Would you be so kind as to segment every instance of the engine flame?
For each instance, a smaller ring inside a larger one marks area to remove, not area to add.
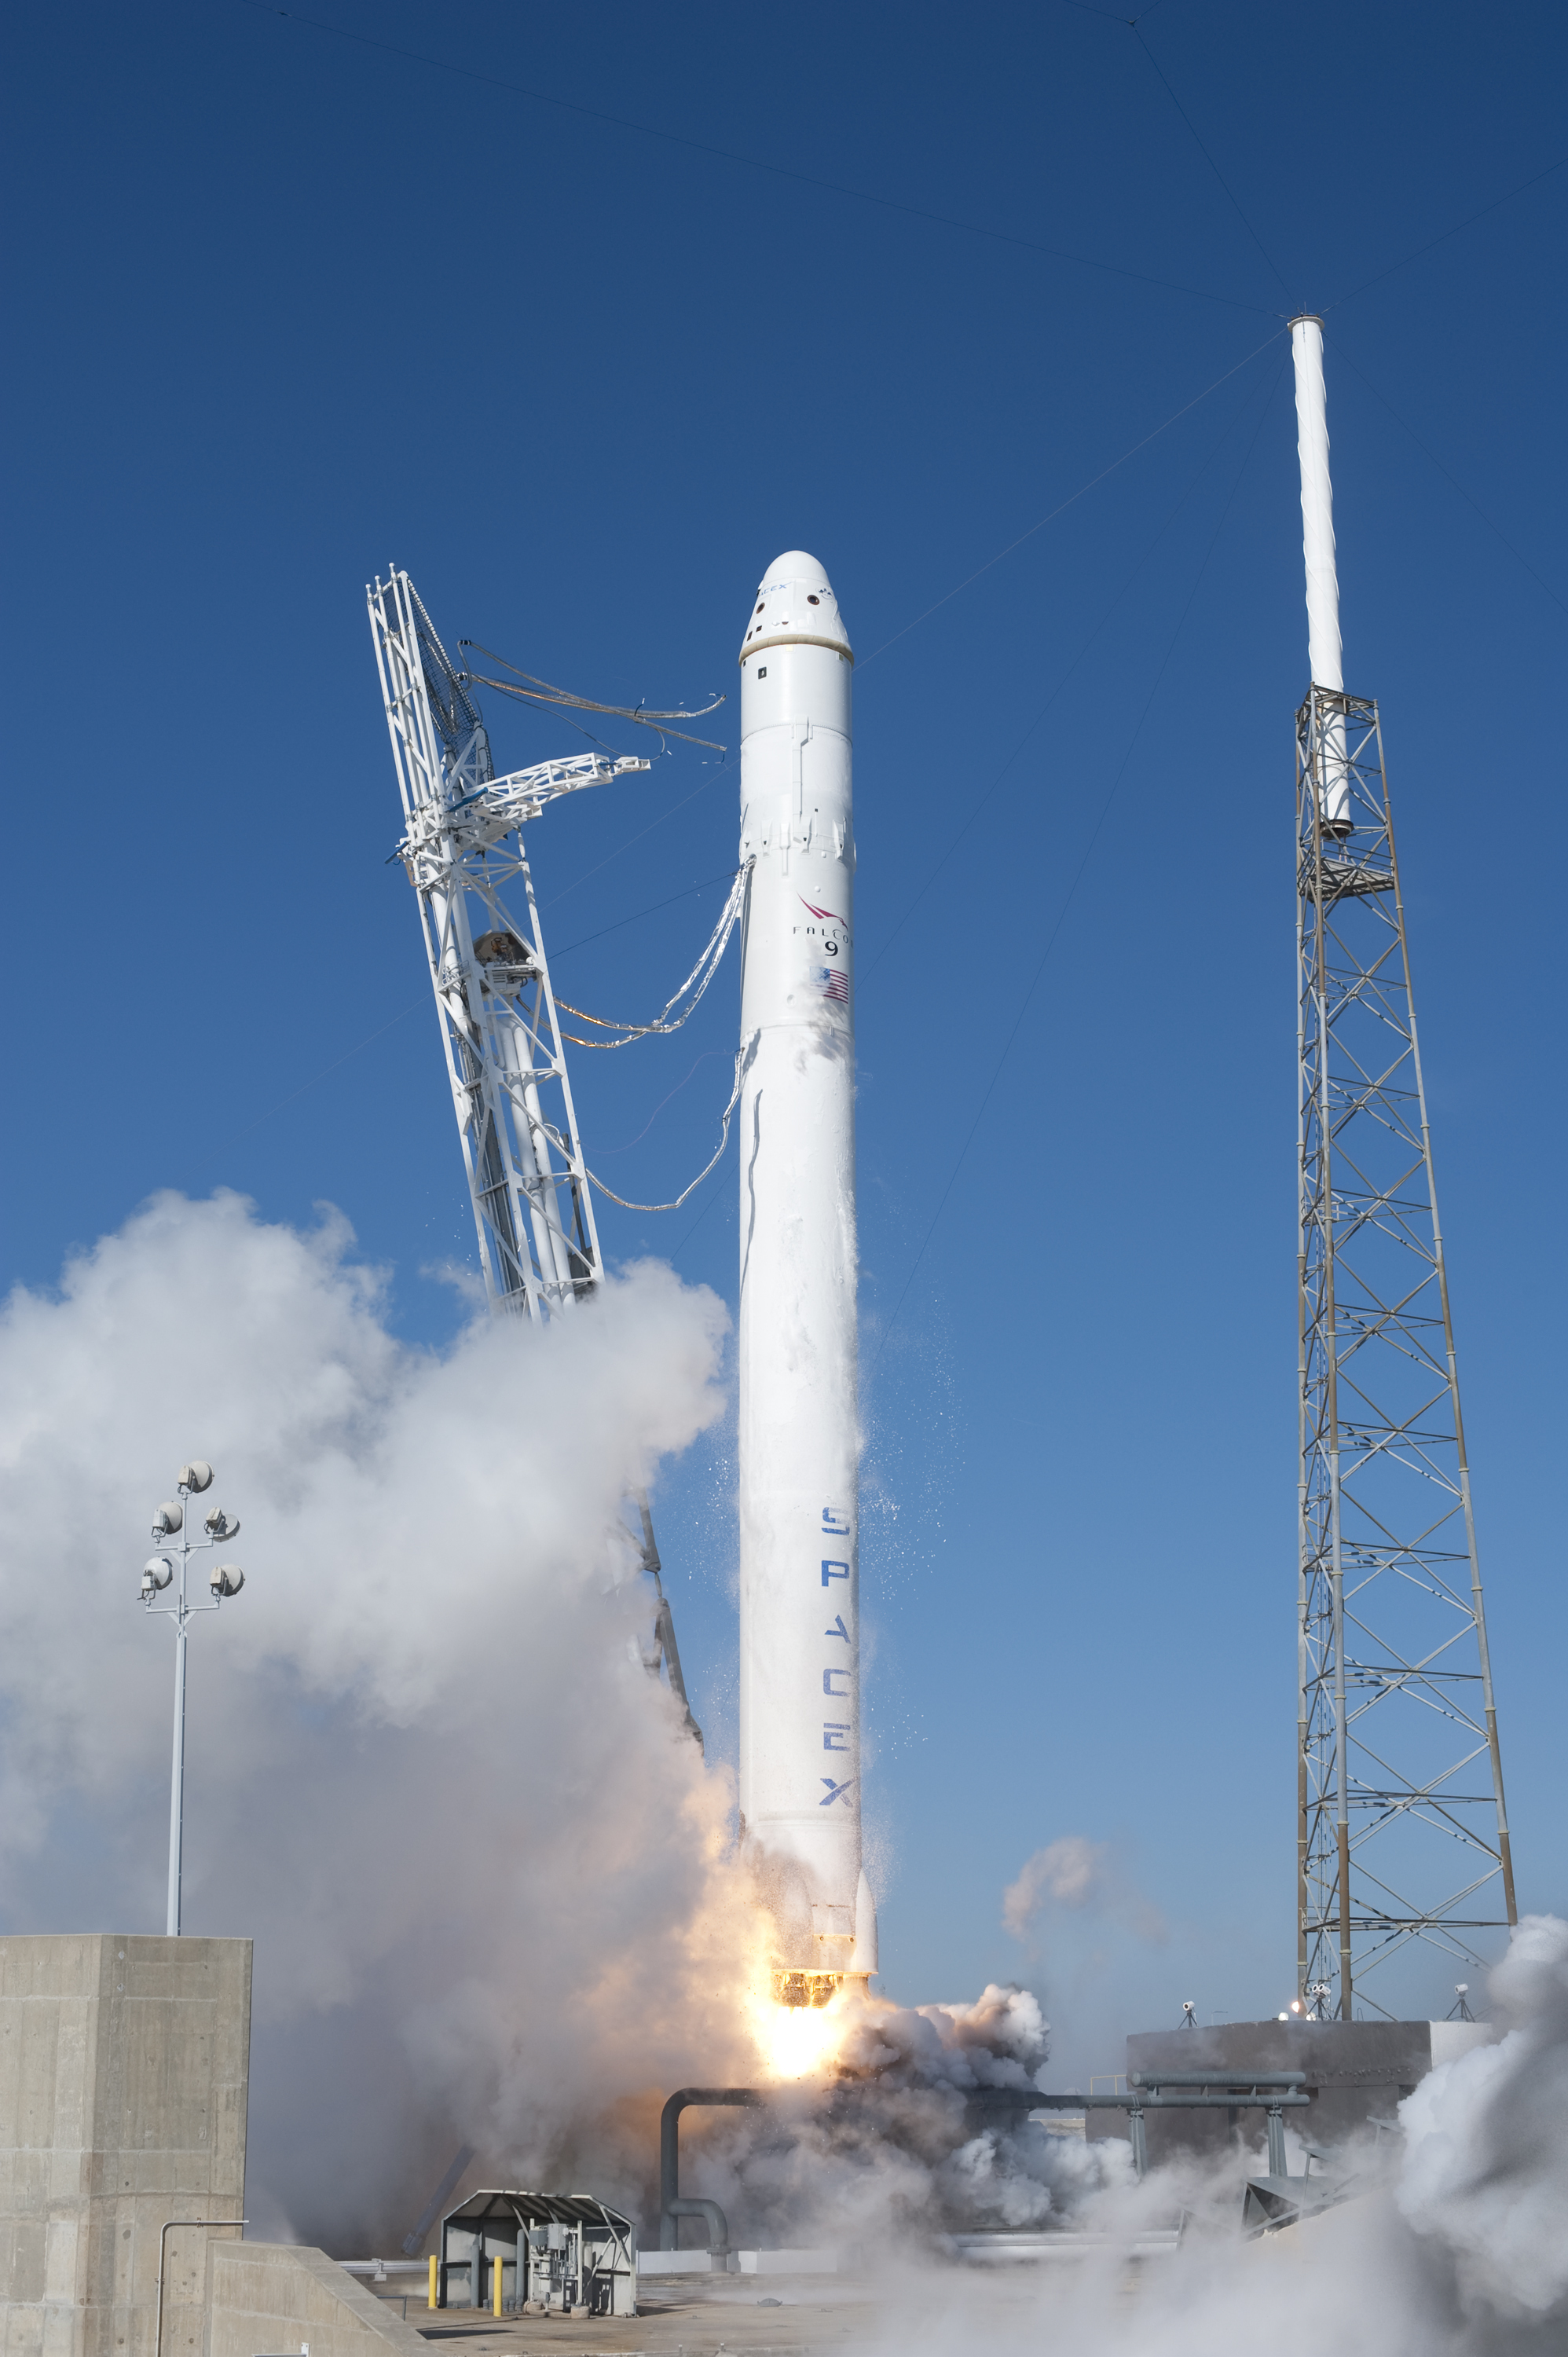
[[[835,2068],[851,2025],[852,2005],[842,1989],[835,1989],[825,2004],[780,2003],[770,1989],[752,1993],[747,2001],[748,2017],[760,2063],[760,2075],[777,2083],[794,2083],[828,2076]]]

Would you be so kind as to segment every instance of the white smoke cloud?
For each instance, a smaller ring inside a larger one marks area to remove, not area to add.
[[[1003,1915],[1005,1927],[1019,1941],[1028,1937],[1047,1903],[1080,1909],[1104,1888],[1107,1853],[1104,1845],[1091,1843],[1080,1835],[1066,1835],[1033,1854],[1004,1895]]]
[[[698,2061],[742,2069],[734,1960],[746,1954],[746,1895],[730,1862],[727,1781],[703,1764],[637,1657],[649,1600],[620,1526],[621,1501],[721,1412],[722,1305],[654,1264],[637,1267],[550,1331],[478,1318],[444,1352],[408,1347],[392,1332],[387,1279],[354,1261],[348,1224],[329,1211],[310,1233],[263,1222],[237,1196],[161,1197],[69,1265],[56,1293],[15,1292],[0,1321],[0,1845],[10,1857],[11,1929],[162,1928],[171,1681],[171,1624],[145,1619],[135,1595],[152,1514],[188,1455],[219,1468],[210,1499],[240,1515],[243,1594],[192,1628],[186,1928],[256,1936],[252,2212],[341,2243],[405,2226],[459,2139],[535,2175],[581,2123],[635,2091],[676,2083]]]
[[[549,1333],[478,1319],[443,1352],[409,1347],[392,1331],[387,1280],[356,1263],[340,1218],[301,1234],[223,1194],[200,1204],[164,1196],[71,1265],[56,1293],[15,1293],[0,1316],[0,1829],[14,1929],[156,1928],[161,1921],[171,1643],[134,1601],[150,1514],[186,1453],[219,1466],[214,1499],[242,1516],[243,1596],[196,1627],[191,1651],[188,1925],[257,1937],[249,2208],[255,2226],[352,2251],[392,2246],[460,2139],[506,2182],[585,2182],[649,2220],[658,2104],[671,2086],[757,2075],[744,1989],[757,1920],[734,1860],[727,1780],[703,1764],[636,1656],[646,1603],[618,1527],[622,1497],[721,1413],[722,1307],[656,1265],[638,1267]],[[877,2326],[899,2351],[1070,2346],[1099,2357],[1237,2357],[1263,2341],[1280,2357],[1336,2344],[1388,2357],[1538,2357],[1568,2330],[1568,1925],[1538,1917],[1522,1925],[1493,1985],[1504,2040],[1434,2072],[1408,2102],[1388,2184],[1265,2244],[1238,2243],[1241,2157],[1129,2179],[1125,2150],[973,2123],[965,2098],[979,2087],[1041,2085],[1048,2028],[1029,1991],[992,1986],[973,2005],[862,2007],[843,2049],[860,2083],[841,2100],[688,2118],[686,2187],[721,2199],[745,2240],[847,2242],[900,2256]],[[1129,2281],[1124,2258],[992,2282],[933,2263],[942,2232],[961,2224],[1097,2227],[1117,2239],[1186,2211],[1184,2250]],[[1106,1848],[1071,1835],[1036,1854],[1006,1894],[1007,1922],[1022,1937],[1059,1910],[1137,1924]]]
[[[585,2182],[649,2218],[658,2105],[671,2086],[763,2075],[747,2006],[760,1923],[733,1849],[728,1778],[704,1765],[637,1656],[649,1603],[621,1527],[623,1498],[721,1413],[722,1305],[645,1264],[548,1332],[478,1317],[444,1352],[399,1341],[386,1277],[359,1263],[338,1214],[301,1234],[225,1193],[201,1203],[165,1195],[69,1265],[55,1293],[14,1293],[0,1321],[0,1841],[28,1901],[13,1928],[154,1928],[162,1921],[171,1636],[135,1602],[152,1511],[188,1454],[219,1468],[211,1500],[241,1516],[244,1592],[191,1637],[186,1927],[256,1937],[249,2211],[257,2223],[337,2249],[393,2246],[459,2142],[475,2144],[492,2182]],[[1047,2216],[1063,2164],[1032,2132],[969,2134],[961,2097],[977,2085],[1029,2085],[1046,2055],[1046,2023],[1027,1991],[991,1988],[972,2007],[865,2006],[849,2037],[851,2065],[880,2081],[883,2103],[858,2125],[735,2114],[689,2131],[742,2233],[788,2241],[897,2217],[929,2227],[955,2209],[1011,2219]]]
[[[1167,1932],[1162,1911],[1136,1889],[1116,1861],[1109,1844],[1092,1842],[1079,1834],[1062,1836],[1032,1855],[1003,1895],[1003,1921],[1007,1931],[1031,1953],[1054,1910],[1106,1916],[1144,1942],[1163,1942]]]
[[[693,2113],[684,2135],[690,2166],[682,2183],[719,2203],[747,2241],[899,2251],[917,2265],[951,2229],[1057,2225],[1089,2196],[1128,2177],[1131,2164],[1125,2146],[1065,2141],[1019,2113],[1002,2126],[974,2121],[966,2099],[988,2089],[1036,2090],[1043,2083],[1049,2029],[1031,1991],[991,1985],[975,2002],[903,2007],[879,1997],[840,1996],[834,2079],[825,2085],[778,2093],[767,2112]]]
[[[884,2281],[867,2345],[909,2357],[951,2357],[978,2345],[1004,2357],[1059,2348],[1099,2357],[1304,2357],[1334,2346],[1359,2357],[1557,2357],[1568,2344],[1568,1922],[1539,1916],[1521,1922],[1491,1981],[1491,2011],[1506,2036],[1433,2072],[1400,2108],[1404,2135],[1331,2157],[1344,2199],[1303,2224],[1248,2243],[1240,2233],[1242,2183],[1262,2158],[1234,2151],[1217,2160],[1188,2154],[1135,2183],[1128,2172],[1075,2188],[1058,2176],[1044,2222],[1030,2216],[1021,2174],[994,2169],[985,2150],[964,2147],[931,2171],[993,2206],[992,2223],[1066,2223],[1105,2243],[1085,2259],[990,2273],[940,2266],[914,2248]],[[1180,2224],[1181,2243],[1172,2254],[1134,2261],[1129,2255],[1140,2234]]]
[[[1515,2318],[1563,2317],[1568,2306],[1568,1923],[1537,1915],[1522,1920],[1489,1983],[1493,2013],[1509,2027],[1499,2044],[1479,2047],[1433,2072],[1400,2107],[1408,2149],[1398,2193],[1400,2211],[1419,2235],[1453,2252],[1465,2303],[1472,2311]]]

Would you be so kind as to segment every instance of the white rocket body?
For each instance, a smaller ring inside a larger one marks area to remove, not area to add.
[[[741,858],[751,863],[745,915],[739,1159],[740,1803],[744,1835],[776,1924],[775,1967],[794,1974],[869,1973],[876,1969],[875,1911],[862,1869],[858,1539],[857,1271],[854,1124],[852,651],[832,588],[817,560],[797,551],[780,556],[759,585],[741,651]]]
[[[1337,692],[1343,692],[1342,649],[1323,358],[1323,327],[1316,317],[1304,315],[1291,322],[1297,419],[1311,683]],[[1349,825],[1349,783],[1343,719],[1335,719],[1326,730],[1323,822],[1332,832],[1344,832]]]

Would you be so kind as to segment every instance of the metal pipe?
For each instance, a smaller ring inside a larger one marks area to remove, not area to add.
[[[729,2245],[727,2221],[722,2208],[714,2201],[698,2197],[676,2197],[667,2205],[672,2221],[686,2216],[701,2216],[707,2223],[710,2253],[717,2256],[727,2255]]]
[[[1312,2101],[1298,2083],[1283,2091],[1270,2091],[1267,2079],[1248,2079],[1240,2083],[1267,2091],[1251,2095],[1204,2095],[1183,2088],[1175,2095],[1162,2095],[1141,2086],[1135,2095],[1031,2095],[1027,2088],[969,2087],[966,2099],[981,2110],[990,2107],[1000,2112],[1265,2112],[1280,2103],[1299,2111]],[[1216,2071],[1201,2086],[1226,2086],[1225,2075]]]
[[[1129,2085],[1141,2088],[1198,2087],[1297,2088],[1307,2084],[1307,2074],[1304,2072],[1258,2072],[1218,2070],[1186,2072],[1155,2071],[1129,2072]]]
[[[1216,2109],[1231,2114],[1243,2109],[1265,2109],[1269,2115],[1270,2173],[1283,2174],[1283,2107],[1307,2108],[1313,2100],[1304,2088],[1304,2072],[1258,2074],[1243,2083],[1252,2093],[1212,2094],[1203,2091],[1218,2082],[1215,2074],[1197,2073],[1129,2074],[1129,2086],[1136,2090],[1125,2096],[1094,2097],[1043,2093],[1026,2089],[983,2089],[970,2092],[969,2102],[977,2108],[1029,2112],[1050,2109],[1121,2109],[1128,2114],[1128,2136],[1135,2174],[1141,2179],[1148,2170],[1145,2112],[1155,2109]],[[1278,2172],[1273,2169],[1276,2148],[1283,2160]],[[1175,2093],[1157,2092],[1166,2084],[1176,2087]]]
[[[177,2219],[165,2222],[160,2233],[160,2248],[156,2289],[154,2357],[161,2357],[161,2330],[163,2310],[166,2238],[167,2233],[177,2228],[191,2226],[210,2227],[214,2226],[242,2227],[249,2223],[247,2217],[236,2220],[223,2221]]]
[[[1308,2107],[1314,2098],[1307,2093],[1300,2090],[1271,2093],[1265,2093],[1246,2095],[1230,2093],[1213,2094],[1182,2092],[1171,2094],[1149,2093],[1141,2098],[1141,2107],[1146,2109],[1165,2108],[1266,2109]]]
[[[167,1937],[179,1936],[181,1925],[182,1843],[188,1631],[187,1619],[187,1551],[181,1551],[177,1625],[169,1841],[166,1930]]]
[[[686,2214],[706,2214],[701,2204],[696,2211],[680,2206],[679,2175],[680,2168],[679,2124],[682,2112],[689,2106],[715,2107],[766,2107],[768,2098],[757,2090],[747,2088],[711,2088],[691,2087],[676,2091],[665,2101],[660,2118],[660,2250],[672,2251],[677,2247],[677,2218]],[[722,2239],[727,2249],[727,2224],[715,2205],[706,2205],[715,2210]]]
[[[977,2088],[962,2092],[971,2108],[1019,2112],[1120,2109],[1129,2114],[1129,2136],[1136,2174],[1144,2176],[1147,2164],[1144,2115],[1147,2109],[1266,2109],[1272,2117],[1284,2108],[1308,2107],[1313,2098],[1305,2091],[1305,2072],[1240,2074],[1235,2083],[1254,2092],[1211,2094],[1203,2090],[1227,2083],[1223,2072],[1130,2074],[1130,2084],[1138,2091],[1124,2096],[1094,2097],[1023,2088]],[[714,2201],[680,2196],[679,2116],[687,2106],[767,2108],[770,2097],[756,2088],[690,2088],[675,2091],[663,2104],[660,2120],[660,2250],[676,2250],[679,2218],[701,2215],[708,2223],[710,2250],[715,2255],[728,2254],[728,2228],[724,2211]],[[864,2083],[834,2090],[834,2104],[878,2090]],[[1271,2170],[1275,2142],[1271,2123]]]

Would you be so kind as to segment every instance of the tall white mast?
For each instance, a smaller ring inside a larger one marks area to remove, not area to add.
[[[816,559],[795,551],[779,558],[757,590],[741,651],[741,860],[748,868],[741,1030],[739,1375],[740,1802],[746,1839],[773,1917],[778,1993],[788,2002],[825,2002],[844,1975],[876,1970],[875,1913],[862,1867],[858,1540],[857,1278],[854,1128],[852,651],[832,587]]]
[[[1311,683],[1337,694],[1343,691],[1342,654],[1321,319],[1305,314],[1290,322],[1294,371]],[[1333,835],[1348,831],[1349,788],[1344,725],[1337,723],[1325,747],[1323,823]]]

